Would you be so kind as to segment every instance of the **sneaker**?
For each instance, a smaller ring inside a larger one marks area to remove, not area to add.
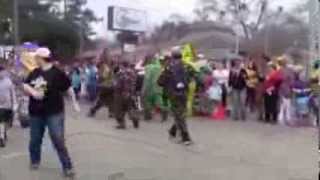
[[[183,144],[186,146],[192,145],[194,143],[192,141],[188,140],[187,141],[183,141]]]
[[[40,164],[38,163],[32,163],[34,164],[30,164],[30,170],[38,170],[40,166]]]
[[[4,148],[5,146],[5,140],[4,139],[0,139],[0,148]]]
[[[74,178],[75,177],[75,173],[73,169],[66,169],[63,171],[63,175],[67,178]]]

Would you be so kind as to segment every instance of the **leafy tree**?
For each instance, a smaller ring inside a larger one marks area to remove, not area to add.
[[[66,59],[71,57],[76,54],[79,47],[79,38],[76,29],[71,25],[66,22],[57,19],[53,17],[47,17],[45,18],[38,18],[25,20],[21,22],[21,27],[28,27],[27,30],[21,32],[22,41],[35,41],[39,44],[48,47],[53,50],[54,56],[60,59]]]
[[[89,36],[93,34],[90,23],[96,21],[97,19],[92,11],[84,8],[86,1],[82,0],[68,0],[68,8],[66,12],[67,15],[64,19],[64,11],[59,7],[64,0],[19,0],[19,26],[20,32],[19,36],[22,41],[36,41],[41,44],[50,47],[56,54],[59,58],[63,57],[67,58],[73,56],[79,48],[80,38],[89,40]],[[0,43],[12,43],[13,35],[10,35],[9,42],[5,42],[2,36],[1,27],[1,22],[9,18],[12,23],[13,11],[13,0],[0,0]],[[79,36],[81,30],[82,37]]]
[[[10,8],[9,8],[12,4],[11,0],[0,0],[0,20],[5,19],[10,17]]]
[[[97,18],[94,13],[91,9],[85,8],[86,3],[87,5],[87,0],[66,0],[67,5],[66,6],[67,8],[65,13],[66,17],[65,17],[68,22],[73,23],[79,26],[83,32],[86,38],[90,36],[96,34],[92,31],[91,24],[91,23],[96,22],[101,20],[102,19]]]

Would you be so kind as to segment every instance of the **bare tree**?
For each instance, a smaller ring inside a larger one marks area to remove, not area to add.
[[[200,7],[195,9],[194,12],[199,20],[207,20],[210,18],[216,18],[217,21],[222,20],[228,19],[231,25],[232,24],[236,23],[240,25],[244,34],[247,40],[253,38],[253,34],[261,28],[263,23],[262,23],[266,14],[269,0],[227,0],[223,1],[209,0],[199,0],[201,5]]]
[[[175,14],[171,14],[169,18],[169,21],[172,22],[177,23],[175,24],[179,23],[187,21],[185,20],[187,19],[183,16],[177,13],[173,13]]]
[[[257,52],[263,52],[264,46],[265,46],[264,42],[265,34],[269,33],[268,40],[270,44],[269,55],[280,55],[284,53],[288,48],[307,49],[308,47],[308,25],[305,21],[301,20],[293,15],[287,14],[283,14],[278,20],[272,22],[267,26],[262,27],[252,39],[242,42],[242,47],[246,50],[252,52],[250,53]]]

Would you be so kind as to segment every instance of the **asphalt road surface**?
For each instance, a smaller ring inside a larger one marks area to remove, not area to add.
[[[187,147],[168,141],[167,130],[172,122],[160,123],[160,118],[156,118],[151,122],[142,122],[140,130],[134,130],[128,121],[128,130],[120,131],[113,128],[115,124],[114,120],[107,118],[106,110],[100,111],[95,119],[90,119],[85,116],[86,108],[84,107],[82,113],[77,114],[68,109],[66,136],[68,146],[75,165],[78,180],[199,180],[306,180],[313,180],[317,179],[318,168],[317,163],[317,136],[315,128],[292,128],[265,124],[253,121],[241,122],[228,121],[216,122],[205,119],[194,118],[189,120],[189,126],[195,145]],[[43,150],[43,160],[39,171],[30,171],[27,151],[28,137],[28,131],[16,127],[10,130],[8,146],[4,149],[0,149],[0,180],[58,180],[63,179],[56,154],[47,138],[44,142]]]

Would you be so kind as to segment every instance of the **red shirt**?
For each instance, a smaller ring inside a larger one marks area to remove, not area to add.
[[[274,70],[270,72],[267,77],[264,83],[264,89],[267,90],[271,88],[273,88],[278,89],[282,81],[282,71],[280,70]]]

